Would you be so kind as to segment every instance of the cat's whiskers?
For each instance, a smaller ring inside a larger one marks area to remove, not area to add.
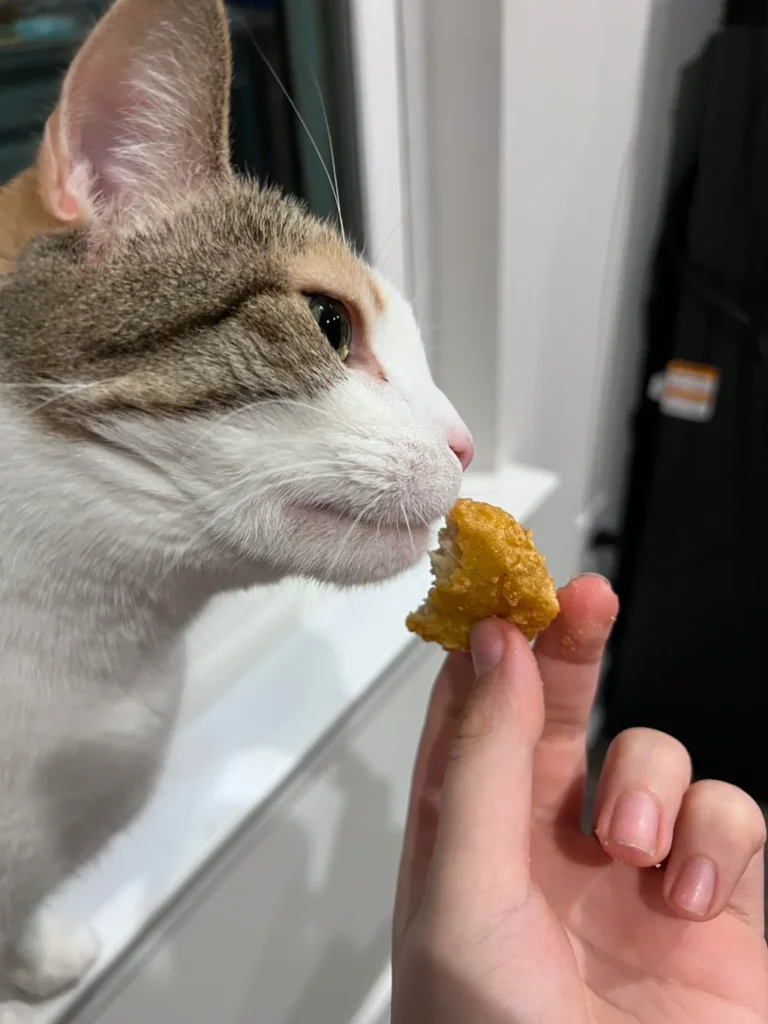
[[[340,546],[340,550],[343,550],[351,540],[362,519],[368,515],[370,511],[374,508],[380,499],[378,495],[367,504],[355,519],[346,534]],[[377,529],[377,538],[378,536],[378,527]],[[340,515],[339,520],[342,520]]]
[[[30,411],[33,414],[64,399],[102,385],[102,380],[97,382],[85,383],[75,385],[71,385],[65,388],[59,393],[33,407]]]
[[[294,501],[312,504],[307,497],[307,470],[313,471],[311,479],[314,484],[324,480],[339,480],[339,465],[335,459],[309,461],[292,465],[283,469],[271,468],[259,474],[244,470],[226,486],[220,487],[214,492],[200,497],[185,497],[184,513],[188,513],[202,506],[216,515],[223,506],[222,499],[230,497],[240,490],[247,489],[248,493],[243,500],[253,504],[255,500],[280,498],[288,502]],[[377,475],[373,472],[369,474],[371,484],[379,487],[371,502],[371,506],[386,497],[386,489],[381,488]],[[161,518],[169,520],[178,519],[178,510],[170,509],[160,513]],[[317,467],[325,465],[331,467],[328,471],[317,472]]]
[[[266,399],[257,398],[252,401],[238,406],[228,412],[220,414],[213,422],[206,421],[205,427],[190,448],[186,450],[181,460],[186,461],[195,449],[217,428],[239,414],[246,413],[250,410],[257,408],[261,411],[275,407],[287,410],[308,410],[314,419],[324,418],[326,422],[335,422],[335,416],[331,411],[305,401],[297,399],[284,398]],[[298,447],[303,450],[303,442],[297,442]],[[364,436],[361,430],[359,436]]]
[[[274,467],[260,474],[244,471],[226,487],[220,488],[214,494],[186,501],[183,514],[193,516],[201,508],[208,514],[193,535],[185,538],[169,552],[170,563],[161,580],[178,565],[189,559],[201,560],[205,557],[199,543],[204,537],[215,538],[219,532],[219,523],[224,527],[221,531],[222,536],[226,536],[227,528],[231,528],[233,514],[253,515],[256,496],[261,501],[277,498],[288,503],[292,500],[308,503],[306,491],[306,469],[312,470],[312,482],[319,482],[325,479],[338,480],[338,461],[334,458],[323,460],[312,460],[279,470]],[[376,491],[351,524],[339,546],[339,558],[349,548],[359,523],[387,496],[387,488],[381,488],[380,478],[374,473],[370,473],[371,485],[376,485]],[[388,513],[375,517],[377,541],[382,525],[395,526],[399,537],[401,524]],[[237,500],[231,500],[245,486],[250,491]],[[327,472],[318,472],[318,467],[324,463],[334,468]],[[178,518],[178,512],[169,513],[162,520]],[[410,528],[404,508],[400,503],[409,533]],[[340,512],[337,519],[341,523],[346,517]],[[295,483],[297,488],[292,494],[291,483]],[[258,496],[252,493],[258,487]],[[412,550],[415,550],[411,533]]]
[[[354,452],[347,453],[334,450],[327,456],[312,456],[307,459],[305,448],[294,440],[278,439],[269,441],[269,452],[256,452],[240,472],[235,485],[253,487],[266,482],[281,482],[285,473],[289,482],[294,479],[306,485],[306,472],[328,467],[335,471],[323,475],[312,471],[312,479],[335,476],[346,471],[354,472],[358,481],[369,481],[383,492],[386,488],[382,487],[381,474],[377,465],[371,465],[370,460]],[[290,464],[285,466],[275,466],[276,455],[290,460]],[[305,456],[297,461],[296,454]],[[305,476],[296,476],[302,471]]]
[[[32,415],[65,399],[81,393],[121,379],[121,376],[89,382],[75,382],[63,383],[42,381],[34,382],[0,382],[0,389],[15,390],[54,391],[55,395],[31,407],[29,411]]]
[[[188,513],[203,505],[210,511],[212,505],[221,506],[222,500],[240,490],[245,490],[248,494],[247,500],[279,498],[289,502],[312,503],[307,494],[308,477],[312,485],[327,480],[337,481],[345,469],[354,470],[357,482],[370,487],[375,493],[374,501],[386,499],[390,487],[382,486],[380,474],[374,469],[351,462],[344,462],[336,454],[327,458],[315,458],[296,461],[292,459],[289,466],[279,467],[273,465],[260,469],[252,464],[233,475],[228,485],[220,487],[210,494],[194,497],[185,490],[180,492],[184,502],[184,512]],[[172,508],[163,513],[166,518],[178,518],[178,509]],[[323,500],[323,496],[318,495],[316,500]]]
[[[418,510],[415,510],[415,514],[418,518],[423,526],[429,530],[431,524],[429,522]]]
[[[246,23],[246,28],[252,44],[263,61],[290,105],[306,134],[320,162],[330,187],[335,203],[342,236],[346,242],[346,234],[341,209],[340,198],[326,162],[314,137],[290,93],[258,42],[251,28]]]
[[[378,266],[382,273],[386,270],[387,265],[395,253],[400,240],[399,235],[403,223],[401,218],[395,225],[382,243],[381,250],[374,264]]]
[[[4,382],[0,381],[0,388],[17,389],[33,389],[70,391],[90,387],[98,386],[100,384],[107,383],[121,378],[111,378],[104,380],[100,380],[92,382],[74,382],[64,383],[40,381],[36,382]]]
[[[215,509],[210,521],[203,523],[197,531],[169,553],[169,565],[157,582],[162,583],[175,569],[191,559],[204,561],[203,550],[198,543],[205,538],[217,539],[219,523],[223,525],[222,538],[226,538],[228,528],[231,528],[232,519],[243,511],[247,514],[252,501],[251,496],[244,496],[240,501],[230,502]],[[362,518],[375,504],[378,498],[370,502],[353,524],[347,536],[340,546],[340,551]],[[236,490],[240,485],[236,484],[230,490]],[[229,493],[229,488],[222,493]],[[222,494],[221,488],[217,496]],[[339,514],[339,522],[343,518]]]
[[[400,506],[407,529],[412,550],[412,551],[415,556],[416,550],[411,527],[403,503],[399,502]]]
[[[314,69],[310,69],[311,76],[317,92],[320,103],[326,130],[327,138],[331,160],[332,170],[335,189],[335,197],[340,219],[341,219],[340,202],[340,194],[334,145],[328,116],[323,94],[318,80],[315,73]],[[346,235],[342,222],[341,227],[342,235],[347,242]]]

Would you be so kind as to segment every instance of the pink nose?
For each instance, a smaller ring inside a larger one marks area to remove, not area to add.
[[[449,446],[460,462],[463,470],[467,469],[471,463],[474,455],[473,441],[471,435],[467,432],[462,432],[452,435],[449,439]]]

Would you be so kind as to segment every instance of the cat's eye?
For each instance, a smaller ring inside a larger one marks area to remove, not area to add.
[[[318,326],[342,361],[346,361],[350,353],[352,341],[352,325],[348,311],[342,303],[327,296],[319,295],[311,295],[306,297],[311,311]]]

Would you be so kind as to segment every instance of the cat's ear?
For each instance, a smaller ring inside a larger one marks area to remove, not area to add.
[[[87,39],[67,73],[57,107],[47,125],[37,164],[43,203],[57,219],[67,222],[93,221],[130,210],[142,214],[167,205],[230,174],[228,129],[231,62],[228,27],[222,0],[117,0]]]

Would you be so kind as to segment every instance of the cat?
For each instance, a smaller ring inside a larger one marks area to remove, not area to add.
[[[355,253],[335,227],[316,219],[295,199],[234,175],[228,161],[229,37],[221,0],[117,0],[87,38],[66,75],[57,107],[47,123],[36,164],[0,191],[0,660],[0,929],[5,941],[4,966],[14,987],[35,998],[47,998],[77,983],[98,953],[88,927],[53,921],[40,907],[61,882],[96,856],[145,806],[163,762],[181,695],[184,629],[214,594],[296,575],[346,587],[386,579],[414,565],[429,545],[429,528],[453,506],[473,450],[468,428],[433,382],[411,308],[399,292]]]

